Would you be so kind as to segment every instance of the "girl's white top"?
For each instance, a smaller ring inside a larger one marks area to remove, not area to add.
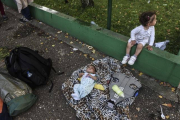
[[[154,26],[150,26],[148,30],[146,30],[145,31],[144,26],[141,25],[135,28],[131,31],[131,40],[142,41],[148,41],[148,43],[150,46],[154,46],[153,45],[155,38],[155,30]]]

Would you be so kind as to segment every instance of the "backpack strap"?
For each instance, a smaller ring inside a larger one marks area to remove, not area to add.
[[[51,81],[51,86],[49,90],[49,94],[51,92],[53,87],[54,87],[54,85],[52,81],[53,80],[49,80]]]

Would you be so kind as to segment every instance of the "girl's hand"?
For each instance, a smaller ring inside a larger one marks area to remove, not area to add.
[[[131,43],[131,45],[135,45],[136,44],[136,40],[132,40]]]
[[[153,50],[152,46],[148,45],[147,48],[150,52],[151,51]]]

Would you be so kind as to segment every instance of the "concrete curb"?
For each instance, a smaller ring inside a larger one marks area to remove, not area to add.
[[[127,44],[128,37],[122,35],[97,26],[92,26],[88,23],[83,22],[77,19],[51,9],[33,3],[30,5],[30,9],[33,17],[55,28],[60,29],[65,32],[67,32],[71,35],[90,45],[106,54],[119,60],[121,60],[123,57],[125,53],[126,44]],[[132,67],[145,73],[155,78],[165,82],[169,82],[172,85],[176,87],[179,84],[180,80],[180,73],[179,75],[180,67],[180,56],[177,56],[169,53],[165,51],[162,51],[156,48],[152,51],[151,52],[144,48],[135,64]],[[15,4],[14,6],[12,0],[5,1],[3,0],[5,4],[11,7],[15,8]],[[131,54],[133,54],[135,50],[136,47],[133,47]]]

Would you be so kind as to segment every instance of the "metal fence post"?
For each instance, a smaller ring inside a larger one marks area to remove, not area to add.
[[[109,29],[110,31],[111,27],[111,21],[112,7],[112,0],[108,0],[108,12],[107,25],[107,29]]]

